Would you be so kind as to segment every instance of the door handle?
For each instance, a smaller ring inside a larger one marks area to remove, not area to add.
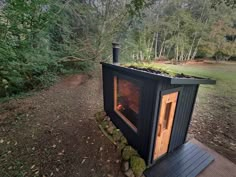
[[[162,128],[162,125],[160,124],[158,124],[158,136],[162,135],[161,134],[162,129],[161,131]]]

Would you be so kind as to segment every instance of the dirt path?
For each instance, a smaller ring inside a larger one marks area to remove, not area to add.
[[[15,100],[0,105],[0,177],[40,176],[45,177],[51,176],[60,177],[113,177],[117,177],[122,176],[119,171],[120,163],[118,159],[120,159],[119,154],[114,145],[111,144],[107,138],[105,138],[98,128],[94,118],[94,114],[102,109],[101,80],[95,77],[90,78],[84,75],[75,75],[66,78],[47,90],[42,91],[31,97],[19,100]]]

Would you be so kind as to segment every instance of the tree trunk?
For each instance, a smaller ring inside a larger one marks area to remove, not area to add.
[[[163,50],[165,43],[165,36],[164,39],[161,45],[160,53],[159,54],[159,59],[162,55]]]
[[[169,58],[169,55],[171,50],[173,46],[170,46],[169,51],[168,49],[167,56],[165,57]]]
[[[199,38],[199,39],[196,46],[194,51],[191,57],[191,59],[192,61],[195,57],[196,56],[199,44],[200,44],[201,38]]]
[[[184,45],[181,50],[180,61],[183,61],[184,59]]]
[[[143,61],[143,54],[141,50],[140,53],[140,60]]]
[[[166,48],[164,44],[163,51],[163,55],[165,58]]]
[[[148,53],[148,59],[152,58],[151,57],[153,47],[155,39],[155,32],[152,39],[152,43],[151,41],[149,46]]]
[[[155,46],[154,50],[155,52],[155,59],[157,59],[157,54],[158,40],[158,33],[156,33],[155,38]]]
[[[175,56],[176,60],[177,62],[179,58],[179,48],[177,43],[176,52],[176,58]]]
[[[180,22],[178,18],[178,29],[177,42],[177,54],[176,58],[177,56],[176,60],[178,61],[179,59],[179,45],[178,47],[179,43],[179,34]]]
[[[196,38],[196,34],[195,32],[194,38],[191,45],[188,55],[187,60],[190,60],[192,54],[193,46],[195,42]]]

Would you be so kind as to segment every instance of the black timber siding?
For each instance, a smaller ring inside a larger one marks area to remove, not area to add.
[[[103,71],[102,69],[103,75],[103,94],[104,104],[104,108],[105,112],[110,113],[113,108],[113,104],[111,99],[110,98],[110,97],[113,93],[113,84],[110,83],[113,83],[113,76],[111,75],[112,71],[112,70],[108,68],[106,70],[103,66]]]
[[[103,65],[103,83],[104,109],[113,122],[121,131],[127,139],[130,145],[134,147],[145,160],[148,164],[148,160],[147,158],[149,153],[150,147],[150,132],[152,125],[153,112],[155,109],[154,103],[156,99],[156,86],[157,80],[156,82],[152,80],[143,78],[134,74],[124,71],[119,73],[118,70],[111,69]],[[128,79],[133,78],[140,83],[141,93],[140,104],[137,127],[138,131],[136,132],[126,124],[126,122],[122,119],[119,116],[114,110],[114,76],[122,77]]]
[[[158,131],[158,127],[157,125],[159,117],[159,113],[161,101],[162,95],[172,93],[177,91],[178,93],[179,91],[178,100],[181,96],[181,94],[183,89],[181,85],[170,85],[170,83],[169,82],[164,80],[165,81],[160,81],[157,83],[156,84],[156,98],[154,103],[151,104],[155,104],[154,111],[154,113],[152,117],[153,121],[152,127],[152,131],[149,131],[150,143],[149,145],[148,164],[150,164],[154,162],[153,159],[153,155],[155,146],[156,138],[156,132]],[[174,125],[175,121],[174,123],[173,121],[173,127]],[[178,101],[177,103],[178,106]],[[176,109],[177,111],[177,106]],[[171,141],[171,139],[169,140]],[[169,143],[171,144],[171,142]],[[159,160],[158,158],[157,160]]]
[[[172,130],[170,143],[169,146],[169,152],[174,150],[176,148],[183,144],[184,144],[188,130],[188,129],[192,115],[192,113],[194,106],[197,93],[198,89],[198,85],[187,85],[189,86],[184,86],[180,93],[178,100],[175,116]]]
[[[162,82],[158,84],[157,85],[157,90],[156,109],[154,113],[153,122],[152,132],[150,132],[150,140],[151,138],[150,145],[149,157],[148,159],[149,163],[153,163],[154,162],[152,158],[153,156],[155,145],[156,136],[157,128],[157,124],[159,116],[160,104],[162,95],[178,91],[179,92],[176,109],[174,120],[172,128],[171,136],[169,145],[168,152],[172,152],[173,151],[180,146],[185,143],[189,125],[191,120],[193,110],[197,93],[198,89],[198,85],[171,85],[167,83],[169,82]]]

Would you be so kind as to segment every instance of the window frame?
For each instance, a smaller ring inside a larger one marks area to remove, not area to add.
[[[142,99],[143,93],[142,95],[143,89],[143,85],[142,81],[130,77],[122,74],[119,74],[115,72],[113,76],[113,109],[114,111],[124,122],[126,124],[136,133],[138,133],[138,129],[140,120]],[[137,114],[137,121],[136,126],[126,117],[121,112],[116,109],[117,99],[117,92],[118,90],[117,85],[118,87],[117,82],[119,78],[122,79],[123,79],[135,84],[136,86],[140,88],[139,97],[140,95],[139,102],[139,106],[138,110],[139,110]]]

